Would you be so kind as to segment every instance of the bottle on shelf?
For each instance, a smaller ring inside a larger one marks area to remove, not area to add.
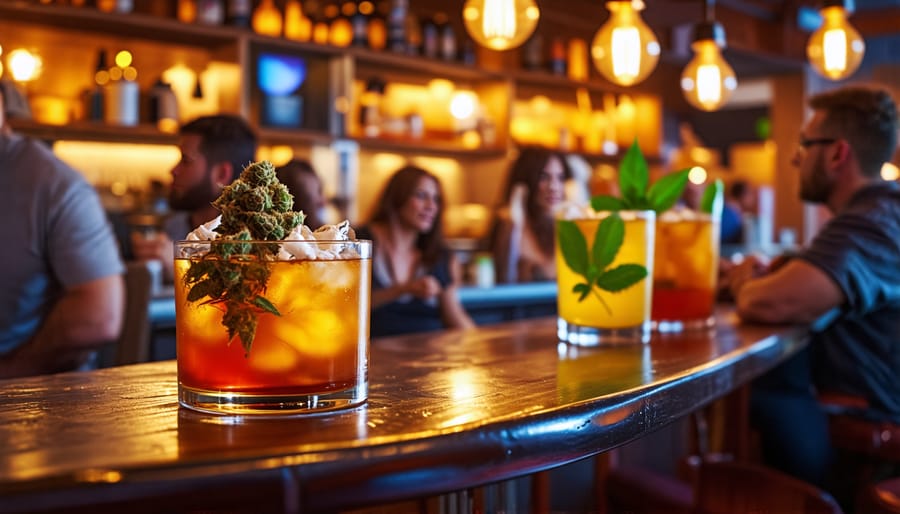
[[[312,20],[308,17],[304,15],[303,8],[300,0],[287,0],[285,5],[284,22],[284,36],[289,39],[304,42],[309,41],[312,37]]]
[[[374,50],[384,50],[387,46],[387,32],[386,17],[377,8],[369,21],[368,30],[368,39],[369,47]]]
[[[162,132],[173,133],[177,132],[178,128],[178,105],[176,96],[170,84],[166,82],[160,77],[150,90],[150,121],[156,124],[157,128]]]
[[[423,40],[422,29],[417,16],[408,10],[405,22],[406,44],[406,53],[409,55],[421,55],[422,53]]]
[[[196,19],[197,23],[208,25],[222,25],[225,17],[225,12],[224,5],[222,0],[197,0],[197,15]]]
[[[556,75],[566,75],[566,64],[567,58],[566,45],[562,38],[557,36],[552,41],[550,55],[550,68],[552,73]]]
[[[100,48],[97,55],[97,60],[94,75],[94,86],[86,93],[86,108],[85,110],[87,119],[91,121],[104,121],[104,87],[109,81],[109,75],[106,50]]]
[[[226,12],[226,21],[228,25],[244,28],[249,28],[253,9],[253,4],[252,0],[228,0]]]
[[[429,58],[437,58],[439,54],[441,45],[441,40],[438,26],[432,18],[423,18],[421,22],[422,38],[422,55]]]
[[[406,22],[409,7],[408,0],[391,0],[390,8],[387,19],[387,45],[390,51],[401,53],[406,53],[408,44]]]
[[[536,31],[532,35],[525,44],[523,48],[522,63],[524,68],[530,70],[540,70],[544,68],[544,40],[542,35]]]
[[[369,37],[370,23],[372,19],[374,10],[374,4],[369,0],[363,0],[356,5],[356,9],[351,17],[352,31],[352,45],[356,47],[361,47],[365,48],[370,47]]]
[[[357,12],[355,3],[351,1],[346,1],[338,7],[335,3],[338,8],[337,13],[331,20],[329,28],[329,43],[334,46],[339,47],[348,47],[352,43],[353,37],[353,27],[349,17]]]
[[[449,61],[453,61],[457,60],[458,54],[458,45],[456,32],[445,13],[437,13],[435,17],[440,33],[440,54],[443,59]]]
[[[282,33],[282,29],[283,21],[281,12],[274,3],[274,0],[263,0],[252,13],[251,23],[254,31],[259,34],[275,37],[280,37]]]
[[[133,0],[97,0],[96,6],[100,11],[104,12],[127,13],[133,12],[134,4]]]
[[[197,5],[196,0],[178,0],[176,15],[177,13],[177,19],[183,23],[194,23],[197,18]]]

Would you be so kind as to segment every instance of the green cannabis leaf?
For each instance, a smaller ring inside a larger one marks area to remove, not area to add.
[[[621,191],[621,199],[608,195],[599,195],[592,198],[591,203],[592,208],[597,211],[644,210],[652,210],[659,214],[671,208],[681,196],[687,183],[689,170],[686,169],[671,173],[658,180],[648,188],[649,180],[649,170],[646,160],[635,138],[620,163],[619,168],[619,187]]]
[[[275,259],[279,250],[279,243],[263,244],[250,241],[276,241],[282,239],[305,219],[302,213],[292,211],[293,199],[285,186],[278,181],[271,163],[264,161],[246,166],[238,180],[224,188],[220,196],[213,204],[221,213],[221,224],[214,230],[221,235],[210,243],[210,252],[196,260],[192,260],[183,280],[188,288],[187,301],[217,304],[224,304],[225,312],[221,321],[228,331],[230,341],[238,336],[248,357],[255,336],[259,314],[266,312],[280,317],[278,309],[271,301],[264,297],[271,272],[269,263]]]
[[[584,282],[578,282],[571,291],[579,295],[579,301],[583,301],[592,292],[611,316],[612,311],[604,299],[595,289],[612,293],[622,291],[638,283],[648,275],[647,268],[638,264],[622,264],[614,268],[609,269],[610,264],[614,261],[624,241],[625,223],[615,211],[600,222],[589,253],[587,241],[575,222],[568,220],[560,220],[557,227],[560,249],[566,265],[574,272],[584,278]]]

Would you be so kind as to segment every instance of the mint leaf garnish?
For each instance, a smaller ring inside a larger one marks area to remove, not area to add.
[[[651,209],[658,213],[661,213],[671,208],[678,200],[681,196],[686,186],[688,179],[689,170],[685,169],[680,171],[671,173],[661,178],[652,185],[648,191],[647,196]]]
[[[626,152],[619,166],[619,182],[621,193],[625,202],[631,207],[640,203],[645,197],[645,192],[647,188],[649,178],[648,167],[645,159],[635,139],[635,140]]]
[[[721,212],[724,206],[724,185],[721,179],[717,179],[706,187],[701,198],[700,207],[700,211],[708,214],[721,216]]]
[[[643,280],[648,275],[647,268],[638,264],[623,264],[611,269],[607,269],[617,256],[624,241],[625,224],[618,213],[614,212],[601,221],[594,236],[590,256],[588,252],[586,240],[575,222],[568,220],[559,221],[557,227],[560,249],[567,267],[585,280],[574,285],[572,292],[579,295],[579,301],[583,301],[592,292],[611,316],[612,312],[609,306],[597,290],[613,293],[625,290]]]

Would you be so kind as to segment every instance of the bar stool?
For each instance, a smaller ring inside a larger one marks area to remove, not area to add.
[[[900,514],[900,478],[895,478],[882,481],[868,488],[866,497],[859,507],[859,512],[874,514]]]

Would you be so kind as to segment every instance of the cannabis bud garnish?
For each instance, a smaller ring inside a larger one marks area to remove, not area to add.
[[[221,222],[214,230],[219,236],[209,242],[210,251],[192,262],[183,280],[188,288],[187,300],[191,302],[202,301],[206,303],[222,304],[224,308],[222,323],[228,330],[230,341],[239,336],[246,355],[250,352],[257,328],[259,314],[266,312],[280,317],[278,309],[264,296],[270,274],[269,262],[275,260],[280,248],[279,243],[249,245],[249,241],[280,241],[304,221],[304,213],[292,211],[293,199],[286,187],[277,180],[274,167],[267,160],[246,166],[238,180],[225,187],[220,196],[213,204],[221,213]]]

